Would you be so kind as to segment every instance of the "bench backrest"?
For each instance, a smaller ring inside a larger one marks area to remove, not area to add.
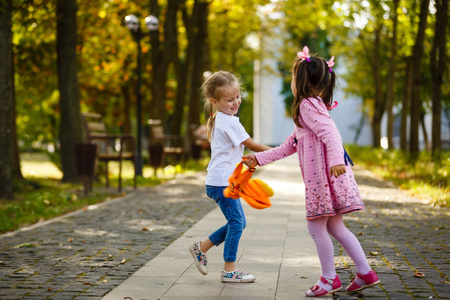
[[[85,113],[81,116],[83,116],[83,120],[84,126],[87,136],[88,141],[92,141],[92,135],[107,135],[105,123],[104,123],[101,115],[100,114],[90,113]]]

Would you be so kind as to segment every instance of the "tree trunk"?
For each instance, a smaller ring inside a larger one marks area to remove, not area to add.
[[[405,70],[405,81],[404,94],[402,100],[401,124],[400,129],[400,149],[406,152],[409,150],[408,143],[408,119],[410,108],[411,99],[412,83],[412,77],[413,79],[412,70],[412,57],[407,57],[406,60],[407,64]]]
[[[426,30],[428,12],[429,0],[422,0],[420,6],[419,25],[415,43],[413,49],[412,62],[413,76],[413,80],[411,96],[411,110],[410,114],[411,118],[410,123],[410,153],[415,160],[418,156],[419,150],[419,129],[421,105],[421,82],[422,78],[421,67],[424,50],[425,28]]]
[[[180,134],[183,121],[184,109],[186,102],[187,96],[190,90],[189,87],[190,85],[188,73],[189,74],[190,59],[192,50],[192,16],[189,16],[186,5],[186,1],[182,0],[180,4],[180,8],[187,38],[187,45],[183,55],[179,59],[178,56],[179,48],[177,42],[177,49],[174,60],[176,62],[175,69],[178,84],[177,87],[176,102],[173,121],[173,134],[178,135]],[[189,138],[190,138],[189,124],[188,123],[186,132]]]
[[[159,41],[159,32],[157,31],[151,34],[152,58],[153,69],[152,92],[152,105],[151,118],[156,119],[161,119],[164,123],[166,112],[165,108],[167,75],[169,64],[173,57],[173,52],[175,51],[177,43],[177,36],[176,27],[178,4],[178,0],[168,0],[164,26],[164,35],[163,46]],[[156,0],[151,0],[151,9],[156,17],[159,13],[159,7]]]
[[[18,144],[17,132],[16,115],[17,117],[16,108],[15,85],[14,79],[15,77],[15,68],[13,67],[11,69],[12,74],[11,77],[13,81],[13,87],[12,92],[13,96],[13,114],[12,112],[13,118],[12,122],[13,138],[13,158],[12,173],[13,179],[24,179],[23,175],[21,171],[20,150]],[[13,56],[14,54],[11,55],[12,61],[11,63],[14,67],[14,61]]]
[[[76,20],[77,10],[76,0],[57,0],[57,56],[58,78],[60,97],[60,118],[59,139],[61,146],[61,158],[63,173],[63,181],[75,181],[77,178],[77,173],[74,144],[82,141],[82,132],[81,117],[79,95],[79,84],[77,76],[77,56],[76,52],[77,40]]]
[[[375,99],[374,112],[372,120],[372,136],[373,138],[372,145],[375,149],[380,147],[381,133],[381,122],[382,118],[385,108],[385,100],[383,96],[382,84],[381,69],[380,53],[381,49],[381,27],[378,27],[375,31],[374,53],[373,62],[373,72],[375,88]]]
[[[425,114],[426,116],[425,110],[422,110],[420,116],[420,123],[423,135],[425,147],[425,150],[430,151],[431,149],[425,123]]]
[[[364,111],[362,111],[361,114],[360,119],[358,123],[353,141],[353,144],[357,144],[359,138],[361,134],[365,124],[367,116],[367,113]]]
[[[14,81],[13,76],[12,43],[12,0],[0,0],[0,89],[0,176],[0,199],[13,199],[12,175],[14,142],[12,126],[15,122],[14,109]]]
[[[205,1],[196,0],[194,6],[194,10],[192,23],[193,27],[193,33],[192,45],[195,45],[192,52],[192,57],[190,60],[192,66],[190,74],[191,82],[189,105],[188,125],[200,125],[200,109],[201,97],[200,88],[203,82],[203,74],[205,70],[205,46],[207,38],[207,22],[209,7],[209,3]]]
[[[399,0],[393,0],[392,17],[393,25],[393,29],[390,48],[390,52],[391,54],[389,62],[389,70],[387,86],[387,98],[386,102],[387,118],[387,131],[388,145],[389,149],[394,149],[393,134],[393,122],[394,124],[393,108],[395,93],[396,64],[397,45],[396,41],[397,35],[397,26],[398,20],[397,15],[397,11]]]
[[[446,46],[446,31],[448,19],[448,0],[435,0],[436,12],[435,35],[430,56],[430,65],[432,81],[432,156],[435,161],[440,161],[441,157],[441,125],[442,103],[441,105],[442,97],[442,86],[447,57]]]

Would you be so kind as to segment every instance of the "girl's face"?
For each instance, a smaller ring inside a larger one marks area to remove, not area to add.
[[[211,99],[212,103],[216,106],[217,110],[221,112],[232,116],[237,113],[241,103],[240,89],[238,84],[234,84],[227,88],[226,88],[222,94],[219,99]]]

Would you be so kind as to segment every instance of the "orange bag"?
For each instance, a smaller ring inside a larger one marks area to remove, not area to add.
[[[270,207],[271,203],[269,197],[272,197],[274,194],[272,188],[263,181],[259,179],[251,179],[252,175],[256,168],[250,168],[243,171],[243,162],[240,162],[237,166],[235,170],[229,179],[229,185],[223,192],[224,196],[228,198],[237,199],[241,197],[252,207],[256,209],[262,209]]]

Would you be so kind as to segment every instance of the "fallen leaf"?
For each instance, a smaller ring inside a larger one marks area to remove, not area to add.
[[[142,231],[149,231],[149,229],[145,227],[144,228],[143,226]]]
[[[379,255],[378,254],[378,252],[372,251],[370,251],[370,255],[375,256]]]
[[[120,264],[123,264],[127,261],[125,260],[127,259],[123,258]]]
[[[104,280],[101,282],[106,283],[108,282],[108,280]]]
[[[86,241],[84,240],[82,240],[82,243],[86,243]]]
[[[90,282],[83,282],[84,285],[90,285]]]
[[[306,276],[301,276],[300,278],[305,279],[309,278]]]
[[[69,242],[73,242],[73,239],[71,238],[68,239]]]
[[[110,254],[109,256],[108,254],[108,258],[110,258],[114,257]]]
[[[414,277],[421,278],[425,276],[423,272],[417,272],[413,274]]]
[[[52,288],[48,288],[47,291],[52,291]]]
[[[358,235],[364,235],[364,232],[360,232],[362,231],[358,232]]]
[[[138,209],[138,213],[144,213],[145,211],[141,209]]]
[[[442,283],[446,284],[450,284],[450,282],[448,281],[442,281]]]
[[[20,244],[14,247],[15,248],[30,248],[38,246],[35,244],[27,243],[23,243],[21,244]]]

